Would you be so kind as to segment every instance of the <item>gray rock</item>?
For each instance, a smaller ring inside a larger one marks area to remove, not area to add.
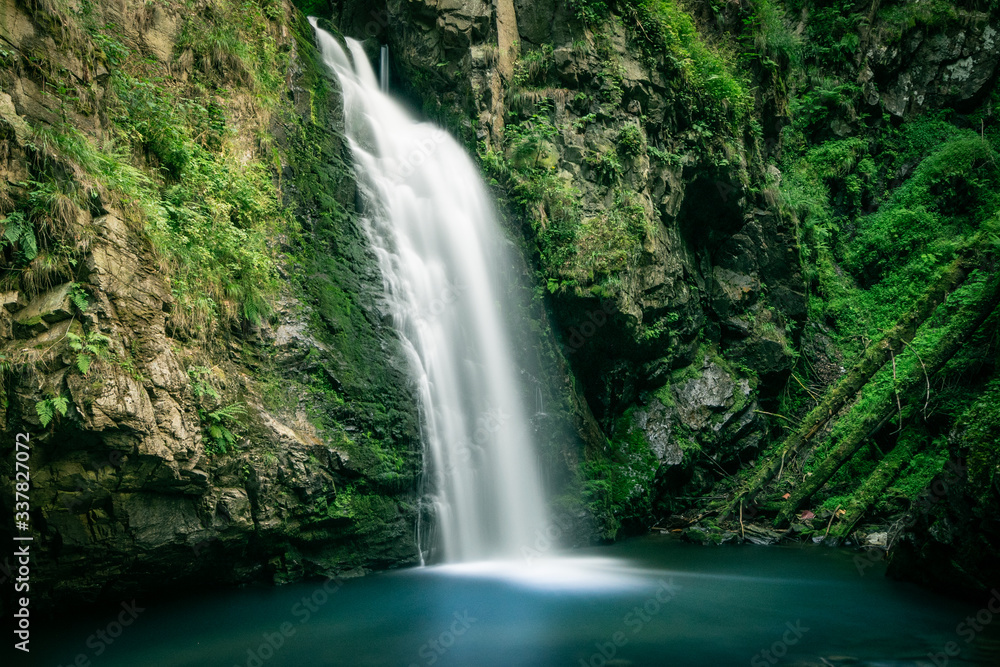
[[[993,24],[987,15],[958,9],[959,19],[936,32],[924,27],[913,29],[897,43],[889,45],[877,44],[866,54],[872,73],[864,85],[870,98],[880,89],[882,103],[889,112],[900,117],[913,115],[923,109],[956,105],[974,98],[993,77],[1000,59],[998,27]]]

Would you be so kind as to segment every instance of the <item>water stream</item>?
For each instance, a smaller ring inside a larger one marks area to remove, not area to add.
[[[346,49],[330,34],[317,27],[317,39],[324,59],[342,83],[346,128],[364,201],[364,224],[384,280],[386,306],[399,333],[417,388],[424,440],[425,492],[433,506],[435,540],[424,525],[417,529],[420,551],[439,545],[441,552],[436,559],[450,562],[518,555],[545,521],[544,501],[524,398],[528,395],[519,380],[507,323],[501,278],[506,249],[493,207],[475,163],[448,134],[433,124],[418,122],[384,92],[359,42],[347,38]]]

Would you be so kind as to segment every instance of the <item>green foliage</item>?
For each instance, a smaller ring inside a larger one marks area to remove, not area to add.
[[[349,488],[346,493],[338,493],[334,504],[341,515],[353,520],[355,531],[362,536],[371,536],[382,532],[388,527],[397,522],[399,517],[399,511],[396,502],[382,495],[361,493]]]
[[[214,410],[199,409],[199,416],[203,424],[205,440],[205,451],[210,455],[218,455],[238,450],[237,444],[237,437],[230,427],[236,428],[239,424],[238,417],[246,415],[246,409],[244,405],[237,403],[233,403]]]
[[[880,43],[891,45],[899,41],[906,33],[915,28],[922,27],[933,28],[942,24],[949,20],[958,19],[958,8],[955,3],[947,0],[923,0],[919,2],[908,2],[888,3],[879,8],[878,14],[879,38]]]
[[[970,484],[972,495],[985,504],[1000,481],[1000,443],[997,439],[997,435],[1000,431],[1000,378],[995,377],[987,383],[981,394],[961,415],[957,422],[957,429],[963,445],[967,450],[968,477]]]
[[[939,439],[937,446],[930,451],[917,453],[912,458],[896,480],[888,490],[888,495],[895,495],[911,499],[916,497],[927,488],[933,477],[942,471],[948,460],[948,453],[943,439]]]
[[[859,45],[859,32],[863,24],[867,22],[866,12],[857,11],[857,6],[854,0],[833,0],[825,3],[809,3],[809,20],[807,24],[807,33],[803,42],[803,58],[806,63],[816,66],[827,73],[844,71],[846,63],[852,62]],[[804,0],[794,0],[787,4],[790,13],[795,15],[802,11],[805,4]]]
[[[551,112],[551,104],[546,101],[537,105],[538,110],[522,122],[506,125],[505,134],[508,144],[512,163],[523,172],[530,173],[545,166],[541,164],[544,151],[552,140],[557,136],[558,130],[547,115]]]
[[[522,52],[513,65],[513,75],[509,84],[515,89],[541,85],[545,83],[545,76],[552,63],[553,45],[544,43],[539,49]]]
[[[20,253],[22,262],[30,262],[38,255],[38,245],[33,226],[22,211],[11,211],[0,222],[0,251],[7,247],[11,247]]]
[[[72,303],[77,310],[79,314],[83,314],[87,309],[89,305],[88,297],[87,293],[80,284],[74,282],[69,294],[69,295],[69,297]]]
[[[245,144],[238,146],[230,109],[239,109],[242,133],[249,136],[257,129],[262,153],[269,149],[264,111],[280,104],[289,49],[278,46],[279,29],[273,22],[284,14],[283,6],[271,0],[244,2],[221,0],[206,11],[187,14],[175,51],[179,58],[193,57],[197,70],[186,84],[162,75],[161,66],[122,44],[128,39],[115,24],[102,24],[88,2],[64,16],[111,72],[107,93],[101,101],[103,115],[107,116],[107,131],[95,142],[68,124],[34,128],[29,146],[39,155],[36,172],[15,212],[0,222],[0,250],[15,246],[22,263],[31,262],[44,247],[46,251],[31,269],[44,268],[50,276],[61,266],[76,266],[75,248],[64,240],[93,232],[73,229],[80,208],[96,211],[110,203],[127,212],[131,223],[143,224],[161,261],[159,268],[169,275],[176,302],[169,321],[175,330],[186,335],[204,335],[220,324],[255,323],[268,314],[267,302],[278,286],[268,238],[289,229],[289,215],[281,208],[268,161],[247,155]],[[58,157],[81,168],[67,180],[65,170],[53,169],[50,157]],[[59,100],[69,99],[60,90],[74,81],[53,81]]]
[[[663,163],[670,166],[679,166],[682,162],[683,156],[663,150],[654,145],[650,145],[646,148],[649,155]]]
[[[151,237],[170,265],[173,289],[180,309],[175,321],[189,333],[204,330],[212,319],[256,321],[268,313],[268,298],[277,288],[274,264],[266,239],[286,224],[286,215],[279,207],[270,177],[260,162],[238,163],[221,134],[225,124],[218,108],[191,100],[179,99],[159,85],[122,76],[115,83],[124,114],[117,119],[134,149],[155,157],[160,167],[162,184],[155,188],[147,181],[141,191]]]
[[[614,184],[620,177],[622,173],[622,166],[616,153],[610,150],[589,153],[584,159],[587,165],[594,171],[597,176],[599,181],[608,184]]]
[[[584,498],[590,510],[600,524],[602,537],[609,540],[615,539],[624,533],[647,529],[650,517],[651,503],[650,494],[658,466],[658,462],[642,432],[633,426],[630,411],[620,419],[615,431],[617,437],[608,443],[606,451],[588,458],[582,466],[584,477]]]
[[[76,366],[81,374],[86,375],[95,359],[105,359],[108,355],[108,345],[111,339],[96,331],[91,331],[82,336],[67,331],[66,336],[70,349],[76,352]]]
[[[604,0],[569,0],[569,5],[575,17],[587,26],[596,26],[608,17],[608,6]]]
[[[284,84],[283,72],[288,61],[287,51],[280,49],[270,24],[281,17],[284,11],[280,3],[270,0],[258,3],[245,0],[221,0],[213,6],[214,21],[197,15],[188,18],[178,39],[177,47],[178,51],[189,50],[196,65],[207,79],[228,84],[236,83],[250,88],[257,97],[269,105],[274,105]]]
[[[618,149],[621,154],[626,157],[636,157],[642,153],[644,141],[642,132],[638,125],[630,123],[624,126],[620,131],[618,137]]]
[[[570,269],[566,274],[582,284],[598,280],[600,276],[611,276],[627,268],[630,262],[636,259],[641,250],[645,238],[652,233],[652,228],[638,194],[627,189],[616,192],[614,205],[600,217],[585,220],[578,229],[575,239],[576,252]]]
[[[43,427],[47,427],[57,413],[62,416],[66,416],[68,409],[68,398],[58,395],[35,403],[35,409],[37,414]]]
[[[753,99],[746,76],[736,66],[734,57],[721,43],[709,47],[699,34],[693,19],[676,0],[630,0],[623,9],[640,28],[637,34],[648,54],[664,56],[683,76],[688,86],[699,95],[707,106],[706,111],[715,119],[724,125],[742,121],[753,108]]]
[[[601,99],[614,107],[619,107],[624,95],[623,82],[625,71],[621,63],[618,54],[613,52],[610,48],[604,48],[605,65],[600,72],[598,76],[600,87]]]
[[[799,233],[806,274],[822,300],[813,303],[814,314],[833,322],[845,340],[845,349],[857,354],[865,341],[877,339],[913,302],[936,273],[952,259],[956,251],[1000,212],[1000,171],[994,149],[974,132],[942,127],[939,120],[931,118],[891,130],[873,140],[856,137],[826,142],[808,150],[788,173],[781,190],[782,205],[799,223]],[[877,186],[887,175],[876,168],[871,153],[891,146],[881,169],[892,170],[895,164],[909,164],[911,176],[886,197]],[[873,212],[871,204],[881,199]]]
[[[193,366],[187,369],[191,384],[192,391],[197,398],[208,397],[218,401],[221,397],[219,393],[210,380],[212,374],[212,370],[205,366]]]
[[[828,126],[830,122],[840,114],[850,114],[855,101],[860,96],[860,87],[853,83],[842,83],[833,79],[826,79],[809,87],[790,101],[790,110],[794,125],[793,129],[806,135]],[[789,136],[791,143],[795,143],[797,137]]]
[[[755,0],[751,5],[751,12],[742,20],[753,37],[753,44],[764,63],[773,66],[780,62],[785,62],[795,66],[801,62],[802,39],[791,30],[783,6],[772,0]]]

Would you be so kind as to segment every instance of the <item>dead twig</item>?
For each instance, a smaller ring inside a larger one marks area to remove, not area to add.
[[[903,342],[906,347],[913,351],[921,365],[925,376],[926,384],[926,397],[925,404],[923,408],[923,415],[925,422],[927,419],[927,409],[929,405],[931,386],[926,367],[921,357],[914,347],[904,340]]]
[[[742,500],[740,503],[739,520],[741,531],[741,537],[745,542],[745,533],[743,521],[743,505]]]
[[[894,353],[890,350],[890,354],[893,374],[893,387],[897,405],[899,420],[896,432],[897,433],[901,432],[903,419],[901,408],[901,402],[899,396],[896,369],[896,365]]]
[[[783,419],[793,424],[799,423],[797,421],[783,415],[776,413],[769,412],[761,410],[754,410],[755,413],[773,416]]]
[[[833,520],[837,517],[841,507],[839,504],[832,514],[825,533],[823,539],[825,541],[830,531],[832,524]]]

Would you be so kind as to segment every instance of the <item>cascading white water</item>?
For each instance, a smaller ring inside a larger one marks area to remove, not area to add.
[[[418,389],[423,433],[426,494],[435,505],[435,522],[444,561],[452,562],[515,555],[535,543],[535,534],[545,521],[545,510],[534,447],[512,351],[511,335],[504,316],[505,301],[498,286],[507,251],[488,193],[471,158],[445,131],[431,124],[418,122],[383,92],[359,42],[347,39],[348,54],[332,35],[316,27],[321,54],[342,83],[346,128],[364,201],[364,224],[383,276],[387,304],[401,338]]]

